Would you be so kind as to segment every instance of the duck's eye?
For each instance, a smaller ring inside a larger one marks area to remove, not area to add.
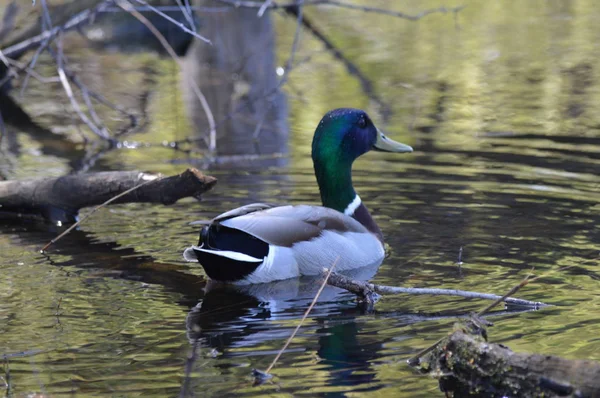
[[[362,128],[365,128],[367,124],[366,119],[363,117],[361,117],[358,121],[358,126]]]

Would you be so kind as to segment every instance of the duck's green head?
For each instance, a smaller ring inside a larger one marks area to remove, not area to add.
[[[410,146],[396,142],[386,137],[373,123],[365,111],[357,109],[342,108],[330,111],[321,120],[315,132],[312,144],[312,156],[323,205],[344,212],[356,197],[351,180],[351,168],[353,161],[363,154],[373,149],[381,151],[404,153],[413,151]]]

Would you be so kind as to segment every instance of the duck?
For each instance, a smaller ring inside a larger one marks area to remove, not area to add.
[[[354,188],[352,182],[352,164],[360,156],[372,150],[399,153],[413,152],[413,147],[392,140],[376,127],[366,112],[360,109],[340,108],[327,112],[316,127],[312,143],[312,159],[322,205],[275,205],[263,203],[254,203],[239,207],[219,215],[204,224],[201,230],[198,244],[185,249],[183,255],[185,260],[200,263],[209,279],[214,281],[241,285],[265,283],[308,275],[322,274],[324,268],[335,266],[335,272],[343,272],[364,267],[380,266],[385,256],[385,250],[383,234]]]

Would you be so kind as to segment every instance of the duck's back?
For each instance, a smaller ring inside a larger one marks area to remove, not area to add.
[[[304,275],[315,275],[336,263],[336,270],[341,271],[377,264],[381,262],[384,256],[383,246],[379,239],[353,218],[330,208],[304,205],[272,207],[261,204],[254,204],[235,209],[216,217],[209,226],[204,227],[199,245],[187,249],[185,255],[188,260],[193,259],[191,249],[212,279],[238,282],[255,283]],[[227,278],[228,273],[238,278]]]

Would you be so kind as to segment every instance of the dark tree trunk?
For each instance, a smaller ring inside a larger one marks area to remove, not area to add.
[[[185,60],[184,87],[189,112],[199,137],[208,137],[209,127],[203,110],[190,87],[190,77],[196,81],[207,99],[217,124],[216,151],[220,155],[287,153],[288,128],[287,123],[287,109],[285,97],[278,87],[279,82],[275,69],[275,40],[270,11],[258,18],[257,10],[240,7],[221,13],[202,14],[199,33],[212,41],[213,46],[196,40],[192,45]],[[199,6],[224,6],[220,2],[209,0],[196,0],[195,4]]]

